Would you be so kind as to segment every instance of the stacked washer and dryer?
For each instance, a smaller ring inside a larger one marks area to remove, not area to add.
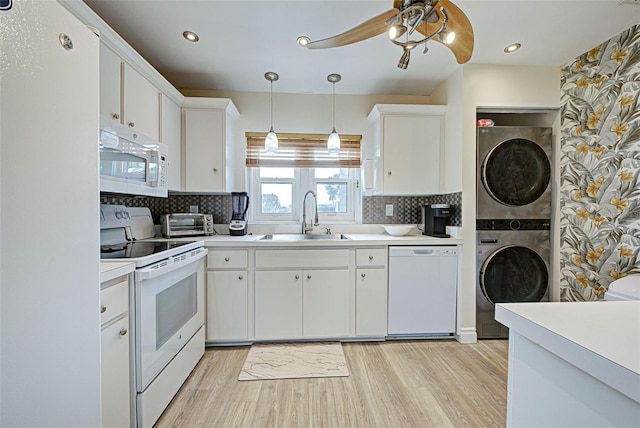
[[[547,127],[496,127],[478,127],[477,144],[477,285],[476,290],[477,318],[476,325],[478,338],[508,338],[508,329],[496,321],[494,315],[496,303],[549,301],[550,261],[551,175],[552,129]]]

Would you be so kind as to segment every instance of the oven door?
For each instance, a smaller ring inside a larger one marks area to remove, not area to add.
[[[159,273],[164,268],[155,266],[143,268],[137,272],[135,287],[136,371],[136,384],[138,392],[143,392],[151,382],[204,324],[204,292],[205,274],[204,261],[201,256],[194,261],[176,269],[169,266],[166,273]],[[152,271],[149,279],[137,280],[144,275],[145,269]],[[137,275],[142,271],[143,275]]]

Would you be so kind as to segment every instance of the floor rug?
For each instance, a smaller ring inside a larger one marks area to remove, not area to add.
[[[307,342],[309,343],[262,344],[252,345],[239,376],[238,380],[292,379],[297,378],[338,377],[349,376],[341,344],[337,342]]]

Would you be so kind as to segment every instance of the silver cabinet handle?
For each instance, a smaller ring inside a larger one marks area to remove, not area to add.
[[[241,275],[237,278],[240,280],[244,279],[243,278],[243,276]]]
[[[106,306],[102,305],[100,307],[100,313],[102,313],[106,312],[107,308]]]
[[[128,126],[132,128],[135,127],[135,123],[133,122],[128,122]]]
[[[366,274],[365,273],[361,273],[361,277],[364,278],[366,277]]]
[[[374,258],[371,254],[369,257],[369,261],[373,261],[373,257]]]
[[[230,258],[229,257],[225,257],[224,261],[225,259],[225,262],[229,262]]]
[[[311,275],[309,273],[307,276],[307,279],[311,279]]]
[[[218,170],[217,168],[213,168],[213,171],[216,175]]]
[[[390,171],[388,171],[388,176],[391,176],[392,174],[392,172]]]
[[[118,113],[114,113],[113,115],[112,113],[112,118],[117,120],[120,119],[120,115]]]
[[[300,278],[300,276],[296,274],[295,277],[296,280]]]
[[[124,329],[121,329],[119,333],[121,336],[125,336],[128,332],[126,328],[122,328]]]

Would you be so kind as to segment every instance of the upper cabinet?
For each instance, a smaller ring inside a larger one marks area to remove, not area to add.
[[[377,186],[376,193],[390,195],[420,195],[440,193],[440,169],[446,106],[428,105],[403,105],[379,104],[374,106],[367,119],[374,125],[374,139],[373,143],[374,155],[379,158],[376,164]]]
[[[227,192],[234,191],[233,185],[234,137],[233,126],[234,122],[240,115],[231,99],[193,98],[186,97],[182,109],[182,123],[184,151],[185,155],[184,164],[184,190],[190,192]]]
[[[161,114],[161,124],[160,141],[168,146],[168,189],[178,191],[182,189],[181,184],[181,123],[181,110],[179,105],[171,100],[167,95],[161,94],[160,102]]]
[[[113,51],[104,44],[100,45],[100,98],[101,114],[132,128],[146,136],[158,140],[160,129],[159,92],[156,87]]]

